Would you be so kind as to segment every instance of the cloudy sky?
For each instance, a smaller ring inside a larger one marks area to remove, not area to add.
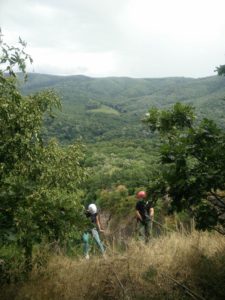
[[[0,0],[0,25],[2,29],[4,41],[11,45],[16,45],[19,36],[28,43],[27,51],[35,61],[29,70],[33,72],[64,75],[71,74],[80,74],[97,77],[108,76],[151,77],[169,77],[173,76],[200,77],[215,75],[215,67],[225,63],[225,0],[220,0]]]

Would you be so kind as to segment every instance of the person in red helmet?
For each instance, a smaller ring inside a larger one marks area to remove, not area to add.
[[[140,236],[140,237],[144,238],[146,243],[149,241],[150,236],[150,232],[151,226],[154,216],[154,209],[151,204],[151,202],[147,201],[147,195],[145,191],[138,191],[136,195],[137,200],[136,207],[136,213],[138,232]]]

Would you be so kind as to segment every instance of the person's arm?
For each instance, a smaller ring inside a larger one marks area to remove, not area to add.
[[[149,215],[152,221],[154,220],[154,208],[152,207],[150,207],[149,211]]]
[[[100,220],[99,215],[96,216],[96,221],[97,227],[100,232],[104,232],[104,229],[103,231],[102,226]]]
[[[136,215],[138,220],[143,221],[142,217],[139,211],[137,209],[136,211]]]

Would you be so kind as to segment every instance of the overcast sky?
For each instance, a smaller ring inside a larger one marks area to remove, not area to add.
[[[5,41],[11,45],[16,45],[19,36],[27,42],[27,51],[35,61],[29,70],[33,72],[64,75],[71,74],[80,74],[97,77],[104,76],[155,77],[169,77],[173,76],[200,77],[215,75],[215,67],[225,63],[225,0],[220,0],[0,0],[0,23]]]

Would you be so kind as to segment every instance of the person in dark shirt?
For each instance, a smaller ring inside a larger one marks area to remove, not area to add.
[[[146,244],[149,240],[150,236],[150,231],[152,224],[152,223],[154,216],[154,209],[151,204],[150,202],[146,202],[147,195],[145,191],[139,191],[136,195],[137,200],[136,207],[136,215],[138,232],[141,238],[144,239],[145,239]]]
[[[89,250],[90,252],[89,241],[90,233],[91,233],[102,254],[104,255],[105,250],[100,238],[99,233],[100,232],[104,232],[104,229],[103,231],[102,227],[96,205],[94,204],[90,204],[86,212],[86,216],[89,220],[88,229],[83,235],[84,250],[84,254],[86,259],[89,259]]]

